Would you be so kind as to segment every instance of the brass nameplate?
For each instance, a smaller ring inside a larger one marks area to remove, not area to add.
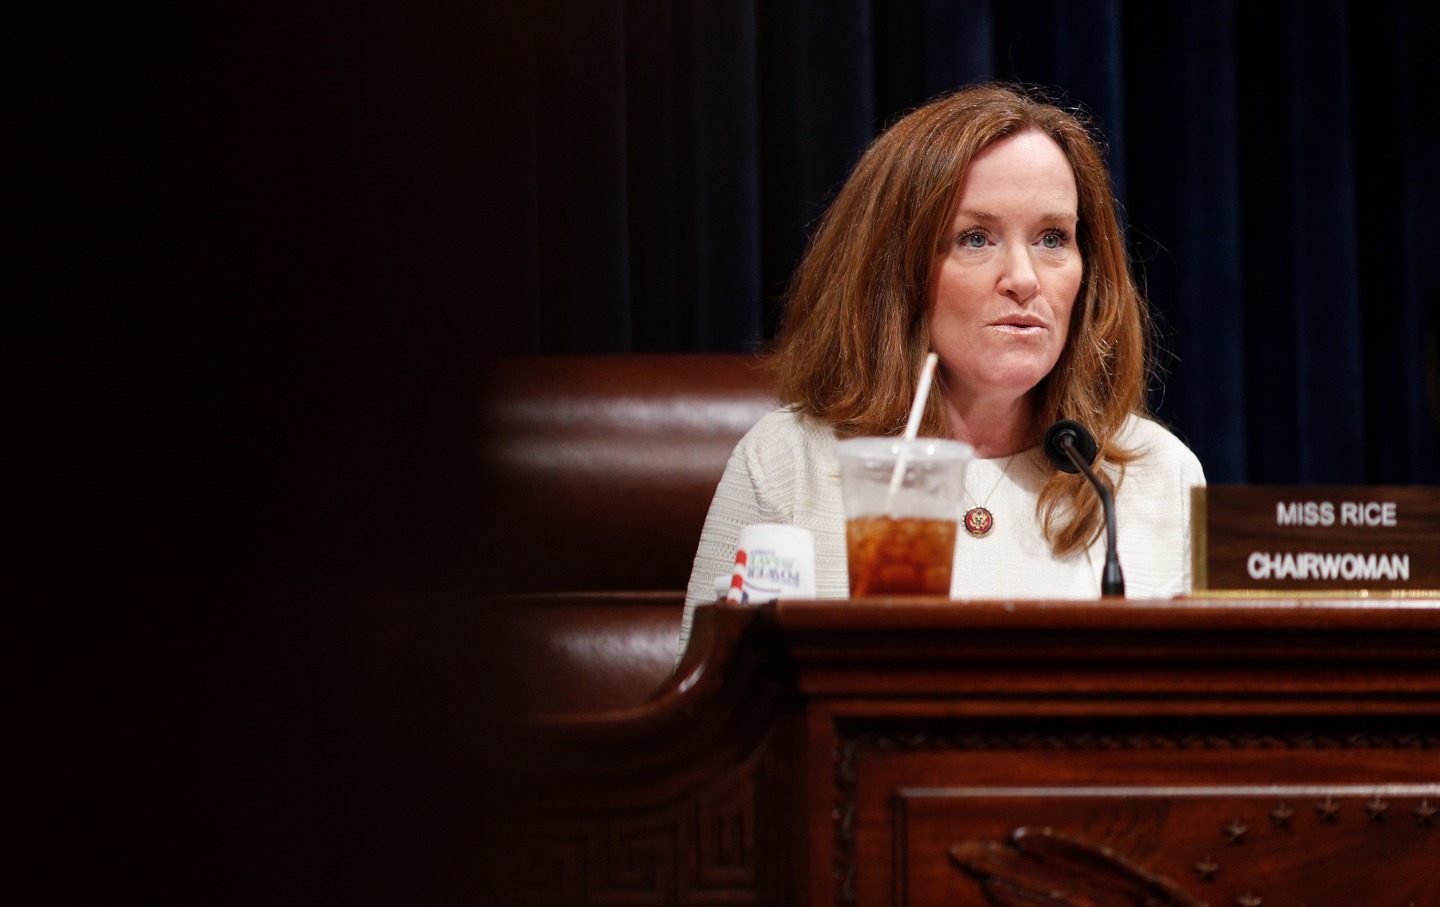
[[[1368,486],[1199,486],[1191,491],[1194,591],[1378,592],[1440,589],[1440,488]]]

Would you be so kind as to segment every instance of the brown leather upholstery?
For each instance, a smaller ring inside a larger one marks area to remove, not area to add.
[[[623,593],[531,595],[508,597],[496,603],[502,610],[496,632],[507,663],[502,666],[507,675],[508,705],[520,714],[603,711],[636,706],[661,687],[675,665],[683,598],[678,593]]]
[[[487,494],[487,585],[502,597],[504,643],[517,706],[527,712],[594,711],[637,705],[662,684],[674,665],[684,593],[703,522],[718,480],[737,441],[774,404],[753,357],[734,355],[639,355],[511,358],[487,363],[481,412],[481,474]]]
[[[709,503],[734,444],[773,404],[753,357],[734,355],[637,355],[512,358],[492,361],[487,369],[482,417],[482,472],[489,497],[492,544],[496,546],[489,581],[498,592],[579,592],[684,589]]]

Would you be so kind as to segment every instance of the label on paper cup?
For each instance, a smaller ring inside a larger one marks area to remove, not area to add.
[[[760,603],[780,599],[815,598],[814,536],[808,529],[782,524],[753,524],[742,529],[738,541],[735,562],[726,598],[731,603]]]

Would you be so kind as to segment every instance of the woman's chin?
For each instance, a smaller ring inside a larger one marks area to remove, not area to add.
[[[1017,398],[1025,396],[1035,390],[1049,372],[1049,368],[1031,364],[1021,366],[992,370],[980,376],[979,386],[972,388],[980,395],[991,397],[1005,395]]]

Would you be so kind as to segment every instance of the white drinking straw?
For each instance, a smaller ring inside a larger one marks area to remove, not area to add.
[[[906,459],[909,443],[917,437],[924,408],[926,404],[939,356],[934,352],[930,352],[925,360],[902,439],[902,446],[894,468],[888,493],[890,501],[898,491],[902,483],[906,466]]]

